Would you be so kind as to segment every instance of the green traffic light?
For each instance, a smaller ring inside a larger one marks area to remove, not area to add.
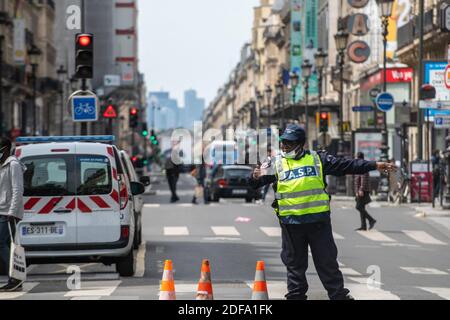
[[[149,134],[149,132],[145,130],[142,132],[143,137],[147,137]]]

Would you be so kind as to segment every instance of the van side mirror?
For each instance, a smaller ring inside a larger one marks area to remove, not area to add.
[[[148,186],[150,186],[151,182],[150,177],[148,176],[144,176],[139,179],[142,184],[147,187]]]
[[[145,193],[145,187],[142,183],[138,182],[131,182],[131,191],[133,196],[135,196],[140,195]]]

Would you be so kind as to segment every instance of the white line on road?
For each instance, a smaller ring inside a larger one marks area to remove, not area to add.
[[[371,230],[373,231],[358,231],[358,234],[370,240],[380,242],[397,242],[397,241],[380,232],[376,230]]]
[[[352,296],[354,296],[356,300],[400,300],[400,297],[394,294],[389,291],[376,288],[370,287],[365,284],[346,284],[346,286],[350,291]]]
[[[220,236],[240,236],[240,234],[236,228],[234,227],[226,227],[220,226],[222,227],[215,226],[217,227],[211,227],[215,235]]]
[[[144,276],[145,272],[145,264],[146,246],[146,242],[145,242],[139,246],[139,249],[136,256],[136,271],[134,277],[142,278]]]
[[[281,237],[281,229],[278,227],[260,227],[260,228],[267,236],[272,237]]]
[[[444,271],[441,271],[437,269],[433,268],[429,268],[411,267],[400,267],[401,269],[406,271],[412,274],[429,275],[447,275],[448,273]]]
[[[337,233],[333,232],[334,239],[337,240],[344,240],[345,238],[341,235]]]
[[[341,267],[340,270],[341,271],[343,275],[348,276],[361,276],[361,274],[355,270],[351,268]]]
[[[369,282],[370,281],[371,288],[373,288],[375,286],[381,287],[383,284],[384,283],[377,282],[372,280],[372,279],[364,277],[348,277],[349,280],[356,282],[360,284],[365,284],[366,286]]]
[[[164,227],[164,235],[167,236],[185,236],[189,235],[189,231],[187,227]]]
[[[162,205],[158,204],[145,204],[144,207],[146,209],[154,208],[158,208]]]
[[[450,288],[440,288],[422,287],[418,287],[419,289],[430,292],[430,293],[435,294],[442,298],[446,300],[450,300]]]
[[[34,283],[30,282],[23,284],[23,291],[21,292],[12,292],[0,293],[0,300],[10,300],[17,299],[25,295],[26,294],[39,284],[38,282]]]
[[[423,231],[415,230],[403,230],[402,232],[406,234],[409,237],[417,241],[418,242],[425,244],[441,245],[445,245],[447,244],[435,238],[427,233]]]
[[[117,288],[121,283],[121,281],[111,281],[107,282],[90,283],[90,287],[85,287],[80,290],[74,290],[67,292],[64,297],[74,298],[89,297],[95,298],[93,297],[107,297],[111,295]]]

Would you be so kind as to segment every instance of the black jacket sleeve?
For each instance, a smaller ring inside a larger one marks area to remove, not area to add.
[[[254,179],[253,177],[249,178],[248,182],[251,188],[252,187],[254,189],[258,189],[263,187],[264,186],[274,183],[278,180],[277,179],[275,175],[266,175],[268,176],[263,176],[258,179]]]
[[[319,152],[323,165],[324,171],[324,175],[340,176],[351,175],[361,175],[377,169],[376,162],[372,161],[367,161],[359,159],[352,159],[338,158],[325,152]]]

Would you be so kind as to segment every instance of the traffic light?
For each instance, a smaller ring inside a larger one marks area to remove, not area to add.
[[[139,123],[139,110],[136,108],[132,108],[130,109],[129,120],[129,127],[132,128],[137,128]]]
[[[159,142],[156,134],[154,130],[153,131],[152,129],[150,138],[152,145],[159,145]]]
[[[321,112],[320,115],[320,132],[323,133],[328,133],[329,129],[330,115],[328,112]]]
[[[145,138],[149,136],[149,133],[147,123],[142,123],[142,131],[141,133],[144,138]]]
[[[94,39],[93,34],[87,34],[81,33],[76,35],[76,51],[75,55],[76,59],[75,73],[75,77],[79,79],[93,79],[94,55]]]

